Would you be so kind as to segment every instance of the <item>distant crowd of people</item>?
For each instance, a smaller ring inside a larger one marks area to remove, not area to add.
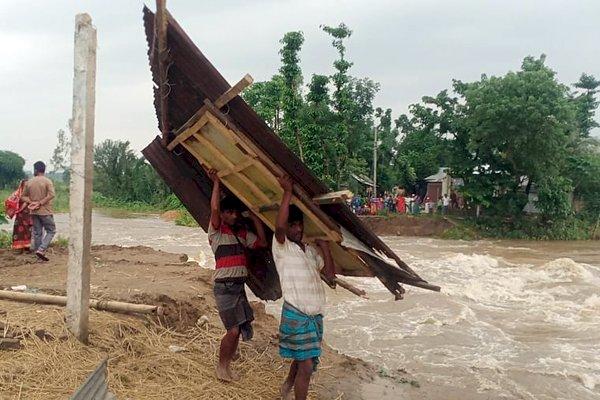
[[[452,191],[450,195],[445,194],[437,199],[433,199],[429,196],[419,196],[416,194],[406,195],[401,191],[394,195],[388,192],[384,192],[383,196],[372,196],[368,195],[364,196],[357,194],[350,201],[350,206],[355,214],[364,215],[373,215],[394,213],[403,214],[415,214],[426,213],[430,214],[437,213],[446,215],[450,209],[462,209],[464,206],[463,198]]]

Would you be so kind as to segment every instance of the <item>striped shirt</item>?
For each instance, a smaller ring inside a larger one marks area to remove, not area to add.
[[[291,304],[299,310],[308,315],[313,315],[322,314],[326,299],[325,289],[322,284],[320,276],[320,271],[324,265],[323,259],[316,248],[310,245],[305,245],[306,251],[302,250],[299,245],[286,238],[282,245],[274,237],[272,247],[273,256],[280,279],[282,290],[284,300]]]
[[[257,237],[254,233],[241,229],[234,233],[230,226],[222,223],[219,229],[215,229],[211,223],[209,223],[208,235],[209,239],[209,243],[214,254],[216,263],[214,277],[215,281],[227,281],[244,279],[248,276],[247,263],[244,247],[255,248],[257,244]]]

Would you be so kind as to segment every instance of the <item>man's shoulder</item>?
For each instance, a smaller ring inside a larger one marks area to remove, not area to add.
[[[49,184],[53,185],[53,182],[48,177],[44,176],[35,176],[27,181],[27,184]]]

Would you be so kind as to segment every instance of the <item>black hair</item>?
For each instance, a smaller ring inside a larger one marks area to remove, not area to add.
[[[34,173],[45,173],[46,166],[44,162],[40,161],[38,161],[33,164],[34,169]]]
[[[294,205],[290,205],[289,209],[288,222],[288,223],[303,222],[303,217],[304,217],[302,212],[298,207]]]
[[[221,212],[232,211],[240,211],[242,210],[242,206],[238,199],[234,197],[230,196],[225,196],[220,202],[220,210]]]

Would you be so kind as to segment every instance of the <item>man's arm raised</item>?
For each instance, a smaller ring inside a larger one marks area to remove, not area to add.
[[[213,181],[213,185],[211,197],[211,210],[210,223],[214,229],[219,229],[221,224],[220,215],[220,180],[215,169],[211,169],[207,171],[209,178]]]
[[[292,195],[292,190],[293,184],[291,178],[286,175],[277,179],[284,191],[277,217],[276,222],[275,237],[278,243],[283,244],[285,241],[288,223],[289,209],[290,204]]]

